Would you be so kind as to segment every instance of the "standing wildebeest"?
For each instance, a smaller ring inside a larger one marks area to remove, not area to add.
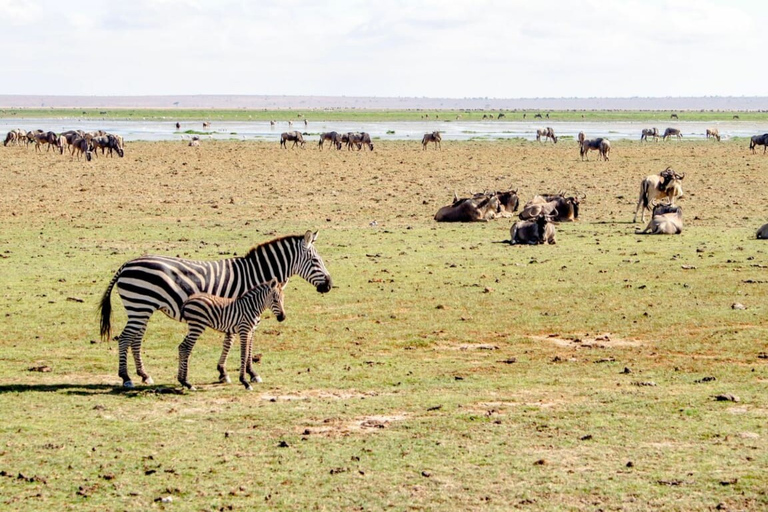
[[[764,145],[764,155],[768,146],[768,133],[765,134],[752,136],[749,147],[753,154],[755,153],[757,145]]]
[[[429,142],[433,142],[435,149],[441,148],[441,136],[439,131],[433,131],[432,133],[428,133],[424,135],[422,141],[423,149],[426,150]]]
[[[555,143],[557,143],[557,138],[552,128],[551,127],[547,127],[542,129],[537,129],[537,133],[536,138],[537,141],[541,142],[541,138],[544,137],[546,141],[550,139]]]
[[[655,127],[651,128],[647,128],[642,130],[641,137],[641,142],[643,141],[647,141],[648,137],[653,137],[654,141],[658,141],[659,137],[659,133],[658,128]]]
[[[319,143],[319,149],[323,149],[325,140],[328,140],[332,146],[336,146],[336,150],[340,150],[342,146],[341,137],[336,131],[327,132],[321,133]]]
[[[592,150],[598,151],[598,160],[603,159],[607,160],[607,151],[610,151],[610,142],[604,138],[596,138],[598,139],[585,140],[580,146],[580,154],[582,161],[586,158],[588,161],[588,152]]]
[[[683,227],[683,216],[682,207],[669,204],[659,204],[654,207],[651,220],[644,230],[636,229],[636,234],[681,234]]]
[[[532,219],[516,222],[510,229],[510,244],[556,244],[555,233],[556,235],[556,229],[550,216],[544,213],[541,213]]]
[[[281,134],[280,145],[282,147],[287,148],[287,141],[293,141],[292,148],[296,147],[299,143],[302,148],[304,148],[305,142],[302,135],[300,131],[293,131],[289,132],[284,132]]]
[[[683,137],[681,132],[679,129],[673,128],[667,128],[664,133],[662,139],[666,140],[674,135],[677,139],[681,139]]]
[[[177,130],[181,128],[181,124],[178,122],[176,122],[176,126],[175,124]]]
[[[683,196],[683,190],[680,182],[685,176],[684,172],[681,176],[669,167],[668,167],[658,175],[648,175],[641,183],[640,192],[635,214],[633,218],[633,223],[636,222],[637,212],[642,209],[641,222],[644,222],[645,213],[646,209],[650,211],[656,199],[661,198],[667,198],[669,204],[674,205],[675,199]]]
[[[768,239],[768,224],[765,224],[759,228],[756,234],[756,238],[759,239]]]
[[[577,139],[578,142],[580,147],[581,147],[586,139],[585,133],[582,131],[581,130],[578,134]]]
[[[499,208],[499,200],[495,194],[487,195],[482,194],[477,197],[459,199],[454,196],[455,199],[452,205],[441,207],[436,214],[434,218],[436,222],[486,222],[491,219],[495,218],[497,212]]]
[[[373,152],[373,145],[369,134],[365,132],[357,133],[353,132],[349,132],[342,136],[342,142],[346,144],[347,150],[351,150],[355,145],[359,151],[362,149],[363,145],[366,145]]]
[[[719,141],[721,140],[719,132],[720,131],[716,128],[707,128],[706,131],[706,138],[709,139],[710,137],[715,139],[715,140]]]

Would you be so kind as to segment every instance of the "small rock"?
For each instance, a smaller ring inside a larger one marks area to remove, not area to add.
[[[281,440],[278,444],[277,446],[281,448],[285,448],[289,447],[289,445],[285,440]]]
[[[738,302],[736,302],[732,304],[731,308],[735,310],[744,310],[748,309],[742,304]]]
[[[426,470],[421,472],[421,475],[428,478],[432,476],[432,473],[430,471],[426,471]]]
[[[724,394],[720,394],[714,397],[716,401],[727,401],[738,402],[741,400],[738,396],[728,393]]]

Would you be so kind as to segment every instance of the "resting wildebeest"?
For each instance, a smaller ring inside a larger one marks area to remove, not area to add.
[[[718,141],[720,141],[721,140],[719,132],[719,130],[715,128],[707,128],[706,131],[706,138],[708,139],[711,137]]]
[[[584,160],[586,155],[588,161],[588,153],[590,150],[594,150],[598,151],[598,160],[604,157],[607,161],[606,155],[602,152],[605,148],[603,141],[606,141],[608,139],[600,138],[595,139],[585,140],[580,146],[580,154],[582,161]],[[610,142],[607,147],[610,151]]]
[[[555,195],[550,195],[536,196],[524,206],[519,215],[520,220],[530,220],[535,218],[542,214],[548,215],[551,221],[560,222],[568,222],[577,220],[579,215],[580,198],[576,197],[565,197],[563,193]]]
[[[753,154],[755,153],[757,145],[764,145],[764,155],[768,146],[768,133],[765,134],[752,136],[749,147]]]
[[[439,131],[433,131],[432,133],[428,133],[424,135],[422,141],[423,149],[426,150],[429,142],[433,142],[435,149],[441,148],[441,136]]]
[[[659,137],[659,133],[658,128],[655,127],[651,128],[647,128],[642,130],[641,137],[641,142],[643,141],[647,141],[648,137],[653,137],[654,141],[658,141]]]
[[[341,137],[336,131],[327,132],[321,133],[319,143],[319,149],[323,150],[324,144],[326,140],[330,142],[332,146],[336,146],[336,150],[340,150],[342,146]]]
[[[556,229],[554,225],[551,221],[551,217],[546,214],[542,213],[533,219],[516,222],[510,229],[510,244],[556,244],[555,233],[556,235]]]
[[[519,199],[517,195],[517,189],[510,189],[506,191],[497,191],[495,194],[499,202],[498,213],[504,217],[511,216],[512,213],[518,210],[519,206]]]
[[[667,128],[664,133],[662,139],[666,140],[674,135],[677,139],[681,139],[683,137],[681,132],[679,129],[673,128]]]
[[[644,222],[645,214],[646,209],[650,211],[656,199],[663,198],[667,198],[669,204],[674,205],[675,199],[683,196],[683,190],[680,182],[685,176],[684,172],[681,176],[669,167],[668,167],[658,175],[648,175],[641,183],[640,192],[635,214],[633,218],[633,223],[636,222],[637,213],[642,208],[641,222]]]
[[[290,132],[282,132],[280,142],[281,147],[287,148],[287,141],[293,141],[292,148],[296,147],[299,143],[303,149],[305,142],[302,135],[300,131],[292,131]]]
[[[433,218],[438,222],[486,222],[491,219],[495,218],[497,212],[499,208],[499,201],[495,194],[490,195],[480,195],[480,198],[468,198],[458,199],[454,194],[454,201],[452,205],[441,207]]]
[[[659,204],[654,207],[652,218],[644,230],[636,229],[636,234],[681,234],[683,227],[683,212],[680,206],[668,204]]]
[[[759,239],[768,239],[768,224],[765,224],[759,228],[756,234],[756,238]]]

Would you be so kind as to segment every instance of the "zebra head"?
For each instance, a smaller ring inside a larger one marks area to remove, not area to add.
[[[322,259],[318,253],[314,244],[317,238],[317,232],[306,231],[304,238],[301,251],[295,261],[294,273],[299,275],[313,285],[314,285],[319,293],[326,293],[330,291],[332,287],[332,279]]]
[[[284,307],[284,298],[283,285],[274,277],[269,283],[270,289],[268,294],[266,303],[270,305],[271,310],[278,322],[284,321],[286,317]]]

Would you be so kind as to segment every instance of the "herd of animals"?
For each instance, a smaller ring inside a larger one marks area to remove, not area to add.
[[[190,355],[196,341],[207,327],[224,333],[222,353],[217,366],[220,382],[230,382],[226,369],[226,361],[235,335],[239,336],[241,353],[240,382],[247,389],[253,389],[250,383],[262,381],[252,368],[253,335],[265,310],[270,309],[279,322],[285,318],[283,285],[291,276],[298,275],[316,287],[320,294],[332,290],[332,279],[314,244],[318,235],[308,231],[305,235],[281,237],[255,247],[244,256],[220,261],[200,261],[162,256],[145,256],[126,262],[115,273],[100,301],[100,333],[105,340],[111,337],[111,292],[116,287],[129,319],[118,338],[119,374],[125,387],[134,387],[127,369],[128,352],[130,348],[139,375],[145,385],[154,383],[141,362],[141,345],[150,317],[158,310],[170,317],[188,323],[188,332],[179,346],[178,382],[187,389],[195,389],[188,379]],[[500,217],[510,217],[519,210],[519,219],[510,229],[510,244],[556,244],[556,223],[578,220],[580,204],[586,197],[567,196],[563,193],[535,196],[520,208],[517,190],[510,189],[504,191],[484,192],[460,199],[454,192],[454,202],[439,209],[434,218],[438,222],[467,222],[486,221]],[[633,223],[639,212],[644,223],[647,210],[652,212],[650,222],[637,234],[681,234],[683,227],[682,208],[674,203],[683,195],[682,182],[685,176],[668,167],[658,174],[648,176],[642,180]],[[57,135],[53,132],[13,130],[6,137],[4,145],[35,145],[36,151],[42,151],[42,146],[62,152],[69,148],[73,156],[85,155],[88,160],[101,147],[102,153],[124,155],[122,136],[100,132],[67,131]],[[327,142],[337,149],[374,149],[368,133],[346,133],[327,132],[320,135],[319,149]],[[610,142],[604,138],[587,140],[582,131],[578,138],[582,160],[592,150],[598,151],[598,159],[609,160]],[[302,132],[295,131],[281,134],[280,145],[287,148],[287,142],[303,147],[305,143]],[[440,150],[442,138],[438,130],[424,135],[422,142],[424,150],[431,143]],[[551,127],[537,131],[537,140],[557,142],[557,137]],[[759,144],[768,149],[768,133],[751,137],[750,148],[753,152]],[[641,140],[659,139],[658,129],[643,129]],[[668,128],[662,138],[682,137],[678,129]],[[757,238],[768,239],[768,223],[758,230]],[[716,129],[707,131],[707,136],[721,140]]]
[[[26,131],[22,129],[13,129],[7,133],[4,142],[4,146],[14,145],[21,146],[27,146],[34,144],[36,152],[42,152],[42,146],[46,145],[46,153],[52,148],[62,154],[68,150],[73,159],[77,155],[78,161],[82,155],[87,161],[91,161],[92,157],[98,155],[98,150],[101,149],[101,154],[111,156],[116,152],[120,158],[124,156],[124,142],[122,136],[108,133],[102,130],[94,132],[85,132],[81,130],[70,130],[57,134],[52,131],[37,130],[33,131]]]

